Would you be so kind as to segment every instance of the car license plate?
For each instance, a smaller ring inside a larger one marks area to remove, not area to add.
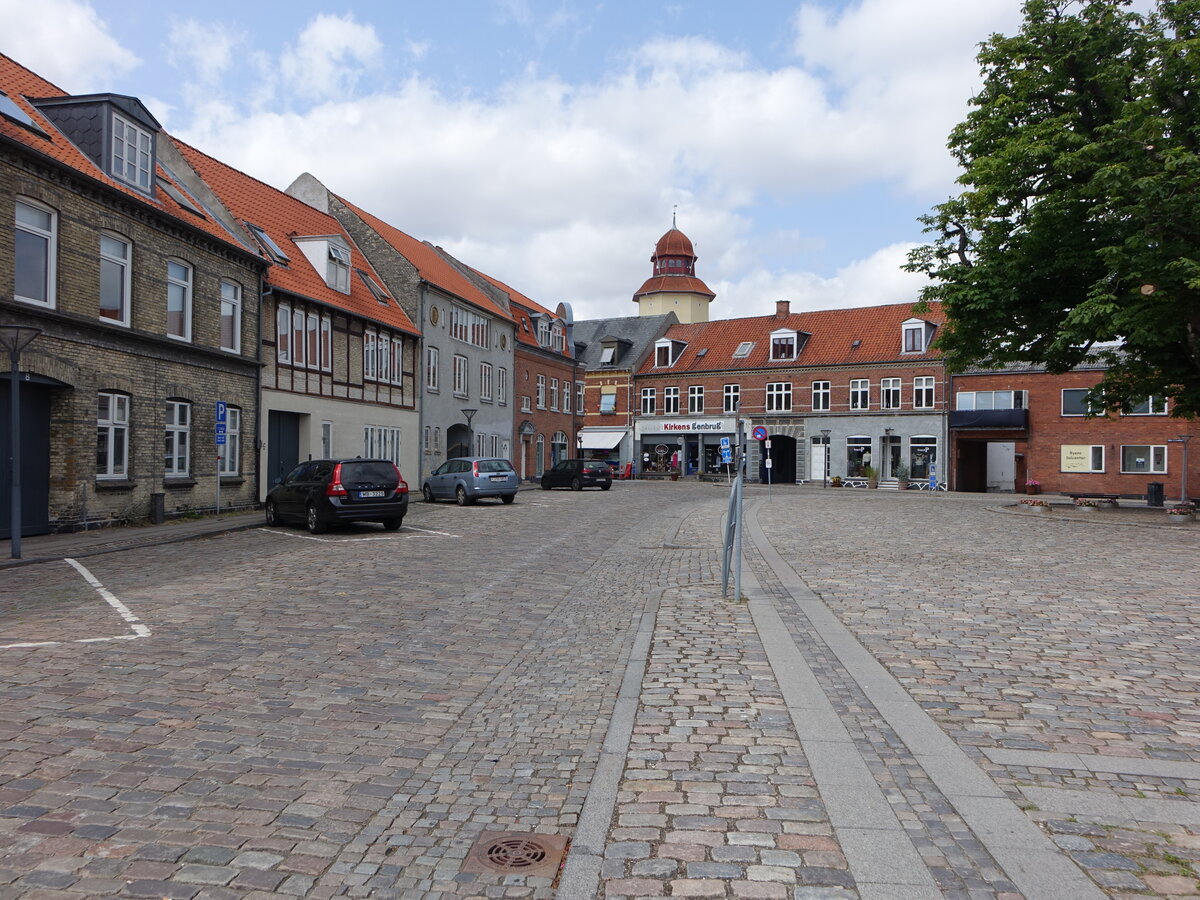
[[[381,498],[386,496],[386,492],[381,490],[375,490],[371,491],[362,491],[358,492],[359,499]]]
[[[489,479],[493,482],[502,482],[507,481],[507,476],[503,475],[492,475]]]

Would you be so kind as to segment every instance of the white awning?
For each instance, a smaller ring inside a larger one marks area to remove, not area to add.
[[[596,450],[610,450],[615,448],[627,434],[627,430],[597,430],[591,431],[584,429],[579,432],[583,449]]]

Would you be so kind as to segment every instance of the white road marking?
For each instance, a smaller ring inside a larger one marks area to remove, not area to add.
[[[455,538],[462,537],[459,535],[411,526],[404,526],[395,534],[384,536],[374,536],[335,538],[328,538],[320,537],[288,531],[276,530],[264,527],[257,530],[270,534],[325,543],[349,543],[394,540],[400,532],[411,531]]]
[[[125,622],[129,623],[132,633],[113,636],[60,641],[23,642],[0,645],[1,649],[46,647],[72,643],[96,643],[137,639],[151,636],[151,630],[114,595],[85,567],[74,559],[68,558],[63,560],[73,567],[122,618]]]

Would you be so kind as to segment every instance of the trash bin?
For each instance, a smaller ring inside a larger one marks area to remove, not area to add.
[[[1164,487],[1163,483],[1157,482],[1150,482],[1147,484],[1146,501],[1148,506],[1157,507],[1162,507],[1164,504]]]
[[[163,524],[165,521],[165,494],[161,492],[152,492],[150,496],[150,519],[152,524]]]

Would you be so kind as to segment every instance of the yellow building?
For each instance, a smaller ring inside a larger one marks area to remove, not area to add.
[[[633,296],[633,301],[639,304],[639,316],[654,316],[674,313],[681,324],[709,322],[709,305],[716,295],[695,274],[696,257],[691,240],[674,226],[659,239],[651,258],[653,273]]]

